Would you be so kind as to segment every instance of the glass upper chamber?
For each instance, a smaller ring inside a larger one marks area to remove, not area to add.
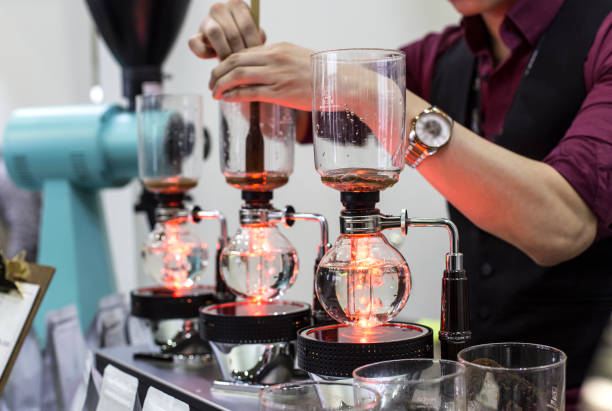
[[[341,235],[333,246],[323,258],[316,271],[315,288],[319,301],[330,316],[339,322],[364,327],[370,327],[385,323],[395,317],[404,306],[409,296],[411,288],[411,279],[408,265],[400,253],[392,247],[381,233],[363,234]]]
[[[237,103],[221,101],[221,130],[220,159],[222,171],[228,183],[236,188],[247,191],[271,191],[286,184],[293,169],[294,148],[296,131],[295,123],[296,119],[295,110],[269,103],[254,102],[250,103]]]
[[[341,191],[380,191],[395,184],[404,165],[405,133],[405,56],[401,51],[376,49],[348,49],[327,51],[316,53],[311,57],[313,74],[313,128],[315,165],[324,184]]]
[[[245,298],[264,300],[270,300],[281,296],[295,281],[298,270],[298,259],[295,249],[286,238],[280,232],[274,223],[254,225],[244,225],[239,228],[237,233],[223,250],[221,257],[221,273],[226,284],[235,295]]]
[[[139,136],[139,174],[146,188],[151,192],[168,194],[185,192],[195,187],[200,176],[203,155],[202,97],[195,95],[143,95],[136,98]]]

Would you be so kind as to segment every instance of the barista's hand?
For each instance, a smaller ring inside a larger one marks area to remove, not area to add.
[[[203,20],[198,33],[189,39],[189,47],[195,55],[201,58],[207,58],[218,57],[223,60],[230,55],[246,48],[260,45],[265,42],[265,34],[262,30],[258,30],[254,22],[249,8],[243,0],[228,0],[227,3],[216,3],[211,6],[209,15]]]
[[[312,51],[290,43],[278,43],[270,45],[248,48],[230,56],[219,64],[212,72],[209,86],[213,92],[214,98],[229,101],[260,101],[274,103],[310,112],[312,105],[312,79],[310,58]]]

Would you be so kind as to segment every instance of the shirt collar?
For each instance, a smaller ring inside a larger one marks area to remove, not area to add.
[[[552,22],[554,18],[563,4],[563,0],[516,0],[507,12],[504,20],[500,28],[500,34],[505,44],[512,49],[514,48],[524,40],[533,47],[535,47],[539,39]],[[462,24],[466,41],[471,50],[476,54],[487,51],[489,45],[486,27],[480,15],[463,17]]]

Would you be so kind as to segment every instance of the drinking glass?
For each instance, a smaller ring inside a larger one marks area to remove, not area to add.
[[[358,410],[362,411],[379,410],[380,395],[371,388],[355,386],[347,383],[333,382],[304,381],[304,382],[274,385],[263,389],[259,396],[259,411],[268,411],[282,410],[291,411],[323,411]]]
[[[565,410],[565,380],[567,356],[561,351],[555,348],[543,345],[511,342],[512,343],[497,343],[478,345],[464,349],[458,353],[458,360],[466,366],[466,373],[469,409],[480,410]]]
[[[446,360],[422,359],[402,359],[381,362],[365,365],[354,370],[353,375],[354,382],[358,387],[375,389],[381,396],[381,409],[387,410],[433,410],[466,411],[466,403],[465,367],[457,362]]]

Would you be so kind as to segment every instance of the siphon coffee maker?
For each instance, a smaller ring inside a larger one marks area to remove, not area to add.
[[[221,226],[218,251],[224,246],[227,235],[225,217],[218,211],[203,211],[197,207],[186,207],[187,193],[197,185],[203,160],[202,98],[195,95],[146,95],[136,97],[139,137],[139,173],[145,188],[157,196],[158,204],[155,210],[156,223],[142,250],[142,260],[145,270],[158,285],[131,291],[131,315],[147,320],[155,342],[161,348],[159,353],[137,353],[139,357],[179,361],[200,362],[210,357],[210,349],[207,342],[201,339],[198,329],[198,310],[200,306],[227,300],[227,293],[218,273],[215,286],[200,285],[200,279],[208,264],[208,253],[207,246],[192,229],[191,225],[205,218],[217,219]]]
[[[277,227],[280,222],[290,227],[297,220],[315,221],[320,225],[321,239],[318,249],[317,264],[328,249],[327,221],[318,214],[296,213],[290,205],[279,211],[271,203],[274,190],[286,184],[293,169],[294,148],[296,131],[295,110],[268,103],[237,103],[221,102],[221,168],[228,184],[240,190],[244,201],[239,213],[240,227],[221,252],[221,273],[225,284],[241,301],[203,307],[200,311],[202,336],[209,341],[221,370],[224,380],[215,383],[218,388],[253,389],[258,384],[272,384],[291,380],[295,373],[295,342],[298,329],[311,325],[311,309],[308,304],[278,300],[286,290],[294,284],[298,271],[298,257],[294,248]]]
[[[405,129],[405,55],[399,51],[375,49],[350,49],[318,52],[311,57],[313,74],[313,123],[315,166],[324,184],[339,191],[343,209],[340,216],[340,235],[333,246],[320,261],[315,278],[316,295],[326,312],[339,323],[302,329],[298,336],[298,366],[312,375],[329,379],[350,378],[354,369],[364,364],[403,358],[433,358],[433,331],[423,325],[390,321],[403,309],[411,290],[410,270],[404,258],[384,237],[382,230],[399,228],[405,236],[409,227],[437,226],[448,229],[451,237],[450,250],[446,258],[447,265],[443,280],[442,315],[440,337],[443,358],[456,359],[456,353],[470,341],[467,304],[467,280],[458,248],[458,234],[454,224],[445,218],[410,218],[405,210],[398,216],[382,214],[376,207],[381,191],[395,184],[404,165]]]

